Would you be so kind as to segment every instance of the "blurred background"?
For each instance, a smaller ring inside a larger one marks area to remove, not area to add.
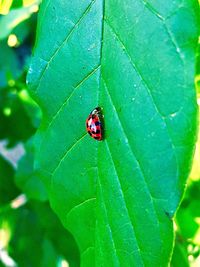
[[[41,115],[39,108],[29,95],[26,84],[26,75],[29,65],[31,53],[35,40],[37,17],[40,1],[36,0],[0,0],[0,266],[17,267],[76,267],[80,266],[78,248],[71,234],[65,230],[49,206],[46,192],[38,174],[33,169],[33,156],[34,152],[33,141],[33,136],[40,123]],[[200,134],[199,136],[192,168],[184,198],[176,216],[174,226],[176,233],[175,249],[173,254],[171,266],[176,267],[200,267]],[[200,106],[200,75],[196,75],[195,79],[198,96],[198,103]]]

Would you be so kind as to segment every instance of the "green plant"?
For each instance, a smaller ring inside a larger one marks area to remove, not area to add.
[[[25,146],[26,154],[21,160],[18,166],[14,182],[28,199],[26,208],[32,217],[23,219],[36,225],[36,232],[41,232],[39,239],[43,247],[42,261],[30,258],[31,266],[49,266],[50,262],[55,266],[59,266],[61,258],[66,260],[73,266],[159,266],[184,266],[188,266],[199,256],[199,245],[196,234],[199,230],[199,180],[199,171],[195,183],[190,175],[188,189],[176,217],[177,232],[175,246],[173,228],[174,217],[183,195],[191,164],[197,133],[197,106],[194,86],[195,68],[195,61],[198,42],[199,14],[198,2],[193,0],[167,2],[155,1],[49,1],[43,0],[40,7],[35,45],[27,79],[30,94],[39,106],[42,113],[41,123],[35,135]],[[13,136],[9,130],[2,138],[7,138],[10,134],[11,145],[31,138],[40,121],[40,114],[36,105],[30,97],[24,84],[17,91],[25,108],[25,113],[30,119],[30,129],[25,137],[12,140]],[[85,129],[85,121],[89,112],[97,106],[103,107],[105,139],[98,142],[88,136]],[[9,212],[12,219],[7,220],[8,225],[15,225],[21,216],[21,212],[13,219],[13,211],[3,206],[2,213]],[[29,262],[20,257],[19,249],[11,256],[23,266],[28,266]],[[22,232],[15,243],[10,242],[11,246],[19,248],[20,238],[29,237],[30,232]],[[48,205],[48,201],[67,231],[63,229]],[[57,235],[62,240],[55,244],[55,237],[50,234],[60,228]],[[6,75],[3,83],[6,97],[8,93]],[[11,71],[12,78],[17,85],[20,74],[14,76]],[[77,247],[71,235],[75,238],[80,254],[80,264]],[[56,220],[52,227],[46,222]],[[51,251],[52,258],[48,258],[47,251]],[[47,211],[47,220],[41,222]],[[32,242],[28,239],[25,243],[31,246]],[[19,119],[19,114],[13,117]],[[12,230],[15,236],[16,230]],[[3,220],[5,224],[5,214]]]

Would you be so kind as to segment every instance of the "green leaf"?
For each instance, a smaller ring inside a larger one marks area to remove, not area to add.
[[[37,215],[30,210],[27,206],[25,206],[15,210],[10,210],[10,214],[5,214],[4,221],[12,225],[12,230],[11,239],[8,245],[8,250],[9,254],[15,261],[18,265],[22,267],[29,266],[34,266],[39,267],[43,257],[43,253],[42,249],[43,243],[43,230],[38,223],[37,219]]]
[[[28,111],[31,109],[31,103],[27,104],[21,98],[14,90],[10,90],[6,89],[1,91],[0,98],[0,139],[7,139],[9,142],[9,146],[13,146],[20,141],[26,141],[31,136],[35,133],[36,127]],[[32,107],[32,114],[37,115],[37,110]]]
[[[17,55],[13,49],[9,47],[8,46],[5,41],[4,41],[0,43],[0,88],[2,87],[6,87],[8,78],[10,78],[14,79],[18,78],[21,73],[19,62]]]
[[[178,227],[180,233],[183,238],[189,240],[193,240],[195,236],[199,227],[198,223],[194,220],[199,217],[200,217],[200,209],[199,211],[200,203],[200,181],[196,181],[195,183],[194,181],[190,184],[189,184],[185,193],[184,198],[176,215],[176,223]]]
[[[39,221],[38,222],[40,226],[44,229],[45,229],[45,235],[53,244],[58,254],[66,259],[69,263],[70,267],[75,267],[80,266],[79,259],[79,252],[76,244],[73,237],[72,236],[61,224],[57,217],[50,207],[48,203],[42,203],[33,202],[32,205],[33,210],[35,211],[38,216]],[[43,265],[46,266],[48,265]]]
[[[23,0],[15,0],[12,4],[12,9],[18,8],[23,6]]]
[[[2,40],[6,38],[11,33],[14,28],[22,22],[26,20],[31,16],[35,9],[34,8],[35,3],[34,5],[29,6],[27,7],[23,7],[11,10],[8,14],[0,18],[0,28],[1,30],[0,35],[0,40]],[[39,2],[38,0],[37,2]]]
[[[35,166],[47,187],[51,205],[67,229],[71,231],[78,243],[81,255],[81,266],[167,266],[170,258],[173,242],[173,226],[172,219],[182,196],[186,179],[190,168],[196,135],[196,120],[197,110],[194,86],[195,60],[198,32],[198,3],[192,0],[164,2],[160,1],[124,1],[104,0],[44,1],[40,10],[35,49],[28,77],[28,81],[33,96],[42,109],[43,117],[42,123],[36,137],[36,151]],[[102,107],[105,121],[105,140],[98,142],[86,134],[85,121],[88,115],[97,106]]]
[[[14,182],[14,170],[11,164],[0,154],[0,206],[4,205],[2,204],[7,204],[19,194],[19,191],[16,186]]]
[[[65,229],[50,208],[48,203],[45,203],[29,201],[26,205],[17,209],[11,209],[0,213],[0,226],[3,231],[1,233],[7,233],[8,242],[6,247],[10,256],[14,259],[18,266],[23,267],[28,266],[32,267],[61,266],[57,264],[61,258],[66,259],[72,267],[78,267],[79,265],[78,250],[73,238],[69,232]],[[2,241],[2,246],[4,241],[5,237]]]
[[[32,144],[32,140],[31,140],[25,145],[26,153],[19,162],[15,177],[15,180],[17,185],[26,195],[29,199],[33,199],[43,201],[47,200],[47,193],[43,183],[39,178],[39,174],[33,169],[33,161],[34,149]]]
[[[179,267],[181,262],[181,266],[184,267],[189,267],[190,265],[188,260],[187,243],[188,242],[183,242],[185,241],[180,239],[182,238],[178,236],[176,239],[175,245],[172,257],[171,265],[169,266],[174,267]]]

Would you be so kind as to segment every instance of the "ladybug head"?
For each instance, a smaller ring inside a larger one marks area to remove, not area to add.
[[[96,107],[96,108],[92,110],[91,114],[93,114],[97,115],[101,113],[101,108],[100,107]]]

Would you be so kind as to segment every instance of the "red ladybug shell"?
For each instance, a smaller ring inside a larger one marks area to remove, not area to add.
[[[97,107],[90,113],[86,121],[86,128],[89,135],[93,138],[99,141],[103,140],[102,139],[102,130],[101,113],[101,109],[98,107]]]

